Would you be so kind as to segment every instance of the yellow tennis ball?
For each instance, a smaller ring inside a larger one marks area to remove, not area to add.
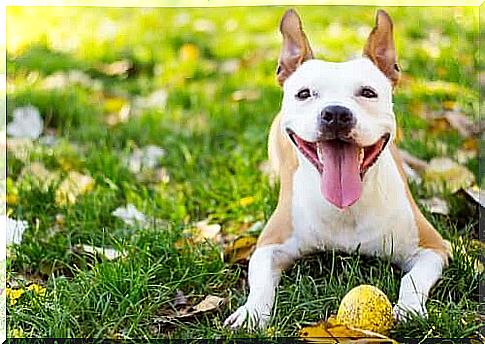
[[[344,296],[339,307],[336,319],[341,324],[382,334],[387,333],[392,327],[394,322],[392,305],[386,295],[379,289],[370,285],[361,285],[354,288]]]

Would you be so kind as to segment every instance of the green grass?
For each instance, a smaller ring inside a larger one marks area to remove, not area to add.
[[[396,303],[402,272],[385,260],[328,252],[303,258],[282,276],[270,330],[252,334],[231,332],[221,326],[224,319],[246,300],[247,264],[230,264],[223,260],[223,247],[213,243],[202,243],[181,249],[176,245],[184,229],[205,218],[221,224],[224,234],[237,232],[239,228],[268,219],[277,202],[277,190],[258,169],[266,158],[266,139],[270,124],[279,107],[282,92],[275,82],[275,64],[281,46],[277,26],[284,7],[257,8],[177,9],[8,8],[8,120],[15,107],[31,104],[39,108],[48,128],[60,139],[53,147],[35,142],[28,159],[8,156],[9,194],[18,193],[17,201],[8,205],[8,216],[29,221],[22,244],[13,248],[7,262],[7,282],[12,283],[21,275],[40,280],[48,288],[45,298],[24,295],[16,304],[7,306],[9,331],[21,329],[27,337],[152,337],[295,336],[301,327],[334,314],[342,297],[353,287],[366,282],[378,286]],[[440,111],[444,101],[454,101],[465,114],[476,120],[478,109],[477,52],[478,21],[476,8],[390,8],[401,62],[408,81],[395,94],[395,111],[404,137],[399,146],[426,160],[444,153],[452,157],[463,145],[463,139],[454,132],[431,132],[429,122],[420,117],[425,111]],[[442,279],[432,291],[428,302],[429,320],[417,318],[394,328],[392,337],[475,337],[481,321],[478,314],[478,273],[473,265],[481,250],[472,240],[478,237],[477,211],[458,195],[444,194],[452,209],[449,217],[425,213],[444,237],[460,247]],[[360,53],[374,19],[374,7],[300,7],[305,27],[318,57],[340,62]],[[93,176],[96,187],[65,208],[54,203],[58,182],[45,190],[19,177],[23,167],[37,160],[63,177],[72,169]],[[168,183],[154,182],[129,171],[122,160],[132,149],[150,144],[159,145],[168,152],[161,162],[171,176]],[[105,102],[114,98],[129,103],[162,87],[169,94],[165,108],[142,109],[125,123],[109,126],[104,119],[110,114]],[[221,310],[185,320],[155,321],[173,310],[177,290],[181,290],[193,305],[210,293],[230,299]],[[59,90],[43,89],[43,80],[53,73],[81,69],[102,88],[70,84]],[[144,229],[131,229],[110,214],[113,210],[130,202],[148,215],[162,220]],[[92,258],[73,249],[78,243],[126,250],[128,257],[113,261]],[[100,72],[100,64],[128,59],[133,67],[122,75],[110,76]],[[260,91],[258,100],[233,101],[232,92],[243,89]],[[196,45],[199,57],[182,59],[179,51],[190,43]],[[242,67],[226,74],[219,70],[228,59],[237,59]],[[482,186],[485,179],[479,174],[477,157],[467,163]],[[413,195],[420,198],[432,196],[422,186],[412,184]],[[239,199],[254,196],[254,203],[241,205]],[[64,216],[64,225],[55,225],[58,215]],[[445,81],[439,88],[430,82]]]

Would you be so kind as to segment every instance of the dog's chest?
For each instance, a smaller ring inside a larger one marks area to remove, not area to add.
[[[393,261],[403,262],[416,252],[418,244],[418,236],[411,208],[405,194],[405,190],[401,180],[390,156],[383,156],[378,168],[371,174],[364,185],[362,196],[357,203],[345,210],[339,210],[323,200],[320,190],[318,172],[303,163],[298,169],[294,176],[292,217],[295,235],[302,251],[311,251],[317,249],[334,249],[351,252],[359,248],[359,252],[363,254],[391,257]]]

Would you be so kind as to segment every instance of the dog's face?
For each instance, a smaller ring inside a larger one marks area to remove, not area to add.
[[[284,38],[284,44],[278,69],[278,78],[284,89],[281,124],[283,129],[293,143],[298,154],[320,173],[320,187],[324,198],[339,208],[349,207],[359,199],[365,174],[378,160],[383,151],[394,136],[396,128],[395,119],[392,107],[392,92],[399,76],[392,35],[392,24],[389,17],[385,12],[379,11],[375,27],[370,36],[364,51],[365,57],[342,63],[336,63],[313,59],[313,55],[296,13],[290,10],[284,16],[280,27]]]

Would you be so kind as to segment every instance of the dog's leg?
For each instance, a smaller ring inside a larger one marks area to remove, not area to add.
[[[398,302],[394,309],[394,314],[397,320],[405,320],[410,312],[427,318],[427,312],[425,306],[428,296],[430,290],[442,275],[442,270],[446,263],[446,259],[443,255],[432,249],[423,249],[408,263],[406,267],[409,272],[402,278],[400,289]]]
[[[249,283],[250,291],[246,304],[240,307],[230,316],[225,321],[224,326],[228,326],[234,329],[244,326],[249,329],[264,328],[269,321],[274,301],[276,288],[279,282],[282,270],[291,264],[298,256],[298,252],[295,247],[297,247],[289,242],[281,244],[274,244],[262,246],[257,248],[250,259],[249,268]]]

